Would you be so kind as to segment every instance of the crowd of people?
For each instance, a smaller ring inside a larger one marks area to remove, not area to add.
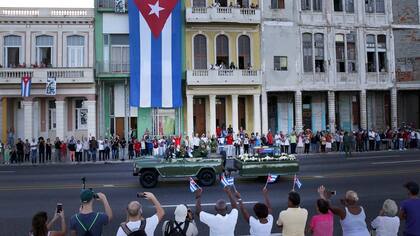
[[[408,199],[401,202],[399,208],[395,201],[388,199],[384,201],[383,206],[378,215],[368,226],[366,219],[365,208],[359,204],[359,198],[357,193],[351,190],[347,191],[340,205],[333,204],[331,200],[332,193],[323,186],[318,187],[319,197],[316,202],[317,213],[308,220],[308,210],[300,207],[301,198],[298,192],[292,191],[288,193],[288,208],[282,211],[274,222],[273,207],[270,201],[268,188],[263,188],[264,203],[255,203],[252,214],[246,209],[242,196],[236,189],[228,186],[224,188],[230,203],[230,210],[226,201],[222,199],[217,201],[214,205],[215,214],[203,211],[201,201],[203,191],[200,187],[194,192],[196,201],[195,212],[186,205],[182,204],[176,206],[173,217],[163,222],[161,233],[165,236],[172,236],[176,235],[191,236],[204,235],[199,233],[197,225],[198,221],[208,226],[210,236],[234,236],[238,221],[239,211],[249,227],[250,236],[270,236],[275,223],[284,236],[302,236],[306,235],[321,236],[332,236],[337,229],[334,229],[334,215],[339,219],[343,236],[370,236],[372,231],[378,236],[397,236],[400,230],[400,221],[405,221],[403,232],[405,236],[420,236],[420,212],[419,185],[414,182],[409,182],[404,185],[408,194]],[[82,189],[80,196],[81,205],[79,211],[70,218],[69,229],[71,236],[80,236],[87,235],[98,236],[102,235],[103,226],[109,224],[113,218],[113,211],[104,193],[95,193],[89,189]],[[155,207],[156,213],[149,217],[144,215],[142,206],[139,201],[131,201],[126,208],[127,217],[116,230],[116,236],[153,235],[160,235],[156,229],[159,224],[164,218],[165,212],[155,195],[149,192],[137,193],[138,197],[149,200]],[[39,212],[33,216],[30,236],[65,236],[67,231],[65,218],[63,209],[56,209],[53,219],[48,221],[47,212]],[[103,204],[105,212],[95,212],[93,205],[95,199]],[[52,231],[53,223],[58,220],[62,223],[59,231]]]
[[[141,138],[137,138],[133,134],[128,141],[123,137],[116,136],[104,139],[100,137],[97,141],[94,137],[77,139],[73,137],[63,140],[57,138],[53,141],[42,137],[30,140],[8,138],[6,143],[0,142],[0,163],[25,163],[76,162],[89,162],[132,159],[136,157],[150,156],[170,158],[175,157],[193,157],[198,156],[203,157],[210,153],[220,153],[224,151],[227,156],[236,156],[244,154],[254,155],[259,147],[270,147],[274,149],[273,153],[300,154],[338,152],[343,152],[350,156],[352,152],[360,152],[386,150],[397,150],[420,149],[420,130],[405,126],[398,129],[387,129],[383,131],[372,130],[359,130],[351,132],[340,130],[333,132],[327,130],[314,132],[309,129],[299,132],[292,131],[291,133],[275,132],[269,130],[267,134],[249,133],[241,127],[238,132],[234,132],[233,127],[217,126],[215,135],[195,134],[191,137],[187,135],[153,136],[147,129]]]

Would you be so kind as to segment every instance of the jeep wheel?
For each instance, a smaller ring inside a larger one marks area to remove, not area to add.
[[[158,182],[158,176],[156,172],[157,171],[150,170],[146,170],[140,174],[140,183],[142,187],[147,188],[152,188],[156,186]]]
[[[216,180],[216,176],[213,170],[207,169],[203,170],[202,170],[197,177],[198,177],[199,183],[203,186],[210,186],[214,184]]]

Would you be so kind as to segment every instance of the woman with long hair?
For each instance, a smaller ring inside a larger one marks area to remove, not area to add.
[[[65,236],[66,232],[66,227],[64,213],[62,210],[58,213],[56,212],[53,219],[49,222],[48,221],[48,217],[46,212],[39,212],[34,215],[32,219],[32,229],[30,233],[30,236]],[[61,221],[61,231],[50,231],[50,230],[52,226],[59,218]]]

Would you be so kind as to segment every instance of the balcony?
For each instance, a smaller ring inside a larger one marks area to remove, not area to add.
[[[102,76],[106,77],[111,76],[116,76],[121,75],[119,76],[127,77],[130,72],[130,64],[128,63],[122,63],[120,62],[116,63],[112,63],[106,62],[104,63],[97,63],[96,70],[96,75],[98,76]]]
[[[366,83],[369,85],[374,85],[372,86],[379,85],[387,85],[392,86],[392,79],[390,73],[384,72],[376,73],[378,72],[367,72],[366,79]]]
[[[67,8],[12,8],[0,7],[0,18],[28,17],[35,19],[35,18],[52,17],[57,18],[80,17],[94,17],[94,13],[93,9],[87,8],[74,9],[70,8],[66,9]]]
[[[222,7],[194,7],[186,9],[186,21],[190,23],[200,23],[213,22],[234,23],[238,23],[259,24],[260,22],[261,13],[260,9],[250,8],[244,8]]]
[[[187,70],[187,85],[262,85],[262,80],[261,71],[255,70]]]
[[[56,78],[57,82],[61,84],[82,83],[94,83],[94,76],[92,68],[0,68],[0,84],[21,84],[21,78],[28,74],[32,79],[32,83],[46,83],[48,78]]]
[[[358,74],[359,73],[351,73],[337,72],[337,75],[336,84],[341,85],[354,85],[359,83]]]
[[[327,73],[304,73],[302,79],[303,84],[305,87],[320,86],[327,86],[328,82],[328,77]]]

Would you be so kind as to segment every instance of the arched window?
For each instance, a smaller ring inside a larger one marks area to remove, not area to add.
[[[216,39],[216,64],[218,65],[222,65],[222,64],[227,68],[229,64],[229,40],[227,36],[225,35],[218,35]]]
[[[13,35],[9,35],[4,37],[4,66],[7,67],[16,67],[20,64],[22,53],[21,49],[22,43],[21,37],[19,36]]]
[[[238,39],[238,63],[239,69],[247,69],[251,67],[251,57],[250,38],[246,35],[241,35]]]
[[[313,51],[312,44],[313,46],[312,39],[312,34],[310,33],[304,33],[302,36],[303,57],[303,59],[304,72],[313,72]]]
[[[194,37],[194,69],[207,69],[207,40],[205,36],[201,34],[199,34]]]
[[[74,35],[67,37],[67,66],[70,67],[83,67],[84,65],[84,51],[85,40],[84,36]]]
[[[38,65],[48,67],[46,66],[51,66],[52,62],[52,51],[54,43],[54,38],[51,36],[46,35],[36,36],[36,62]]]

